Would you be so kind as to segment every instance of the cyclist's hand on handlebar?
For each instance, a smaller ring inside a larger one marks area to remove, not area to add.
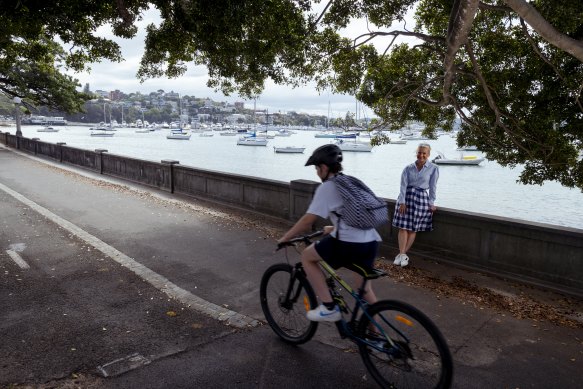
[[[290,239],[284,239],[285,235],[277,241],[277,249],[276,251],[284,247],[289,246],[294,246],[299,243],[303,243],[307,246],[311,243],[313,238],[323,235],[325,231],[321,230],[313,233],[309,235],[303,235]],[[331,225],[332,229],[330,232],[334,229]]]
[[[323,229],[323,234],[326,235],[330,234],[334,230],[334,226],[324,226]]]
[[[275,251],[278,251],[283,248],[289,245],[288,241],[282,238],[281,237],[278,241],[277,239],[277,247]]]

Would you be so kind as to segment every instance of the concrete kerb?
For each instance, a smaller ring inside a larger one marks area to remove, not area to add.
[[[158,274],[111,246],[73,224],[32,201],[6,186],[0,183],[0,189],[77,237],[90,245],[140,277],[172,298],[197,311],[218,320],[225,322],[225,324],[238,328],[256,327],[261,323],[257,320],[246,316],[209,302],[181,288],[164,277]]]

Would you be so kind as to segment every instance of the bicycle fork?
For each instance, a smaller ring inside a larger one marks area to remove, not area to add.
[[[298,280],[298,275],[305,277],[305,274],[301,265],[302,264],[297,264],[292,270],[289,281],[287,289],[285,295],[280,297],[280,303],[283,308],[291,310],[293,306],[297,301],[300,295],[302,289],[300,284]],[[309,306],[309,301],[303,301],[307,311]]]

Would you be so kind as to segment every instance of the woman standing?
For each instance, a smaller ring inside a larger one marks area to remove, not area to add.
[[[432,221],[432,216],[436,209],[434,204],[436,197],[436,186],[439,175],[438,166],[428,161],[431,149],[430,145],[426,143],[420,143],[417,149],[417,158],[415,162],[405,167],[402,173],[399,195],[392,224],[399,229],[398,237],[399,253],[395,258],[394,264],[404,267],[410,263],[407,254],[415,239],[417,231],[429,231],[433,230]]]

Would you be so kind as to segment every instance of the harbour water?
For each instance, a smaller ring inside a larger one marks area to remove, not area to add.
[[[69,146],[91,150],[106,149],[110,153],[159,162],[165,159],[178,160],[181,164],[193,167],[289,182],[296,179],[318,180],[313,167],[303,167],[311,151],[322,144],[331,143],[334,139],[314,137],[316,131],[299,131],[288,137],[277,137],[270,139],[267,146],[237,146],[237,136],[222,136],[216,131],[212,137],[203,137],[194,132],[189,140],[166,140],[169,130],[154,131],[147,133],[136,133],[134,128],[119,128],[111,138],[91,137],[89,127],[75,126],[56,127],[61,131],[54,133],[37,132],[40,126],[22,126],[23,137],[38,138],[49,143],[64,142]],[[490,215],[561,226],[583,229],[583,193],[577,189],[569,189],[551,181],[541,186],[517,184],[520,168],[511,169],[502,167],[494,161],[485,160],[480,166],[440,166],[436,206]],[[380,196],[394,200],[398,196],[401,171],[405,165],[414,161],[416,148],[419,141],[411,140],[404,144],[390,144],[374,147],[372,152],[344,152],[344,163],[345,173],[359,177]],[[424,141],[432,146],[433,158],[439,150],[448,157],[459,156],[454,139],[448,135],[444,135],[435,140]],[[274,152],[274,147],[299,146],[307,148],[304,154],[280,154]],[[2,132],[16,133],[14,127],[3,127]],[[482,156],[479,151],[468,151],[464,155]]]

